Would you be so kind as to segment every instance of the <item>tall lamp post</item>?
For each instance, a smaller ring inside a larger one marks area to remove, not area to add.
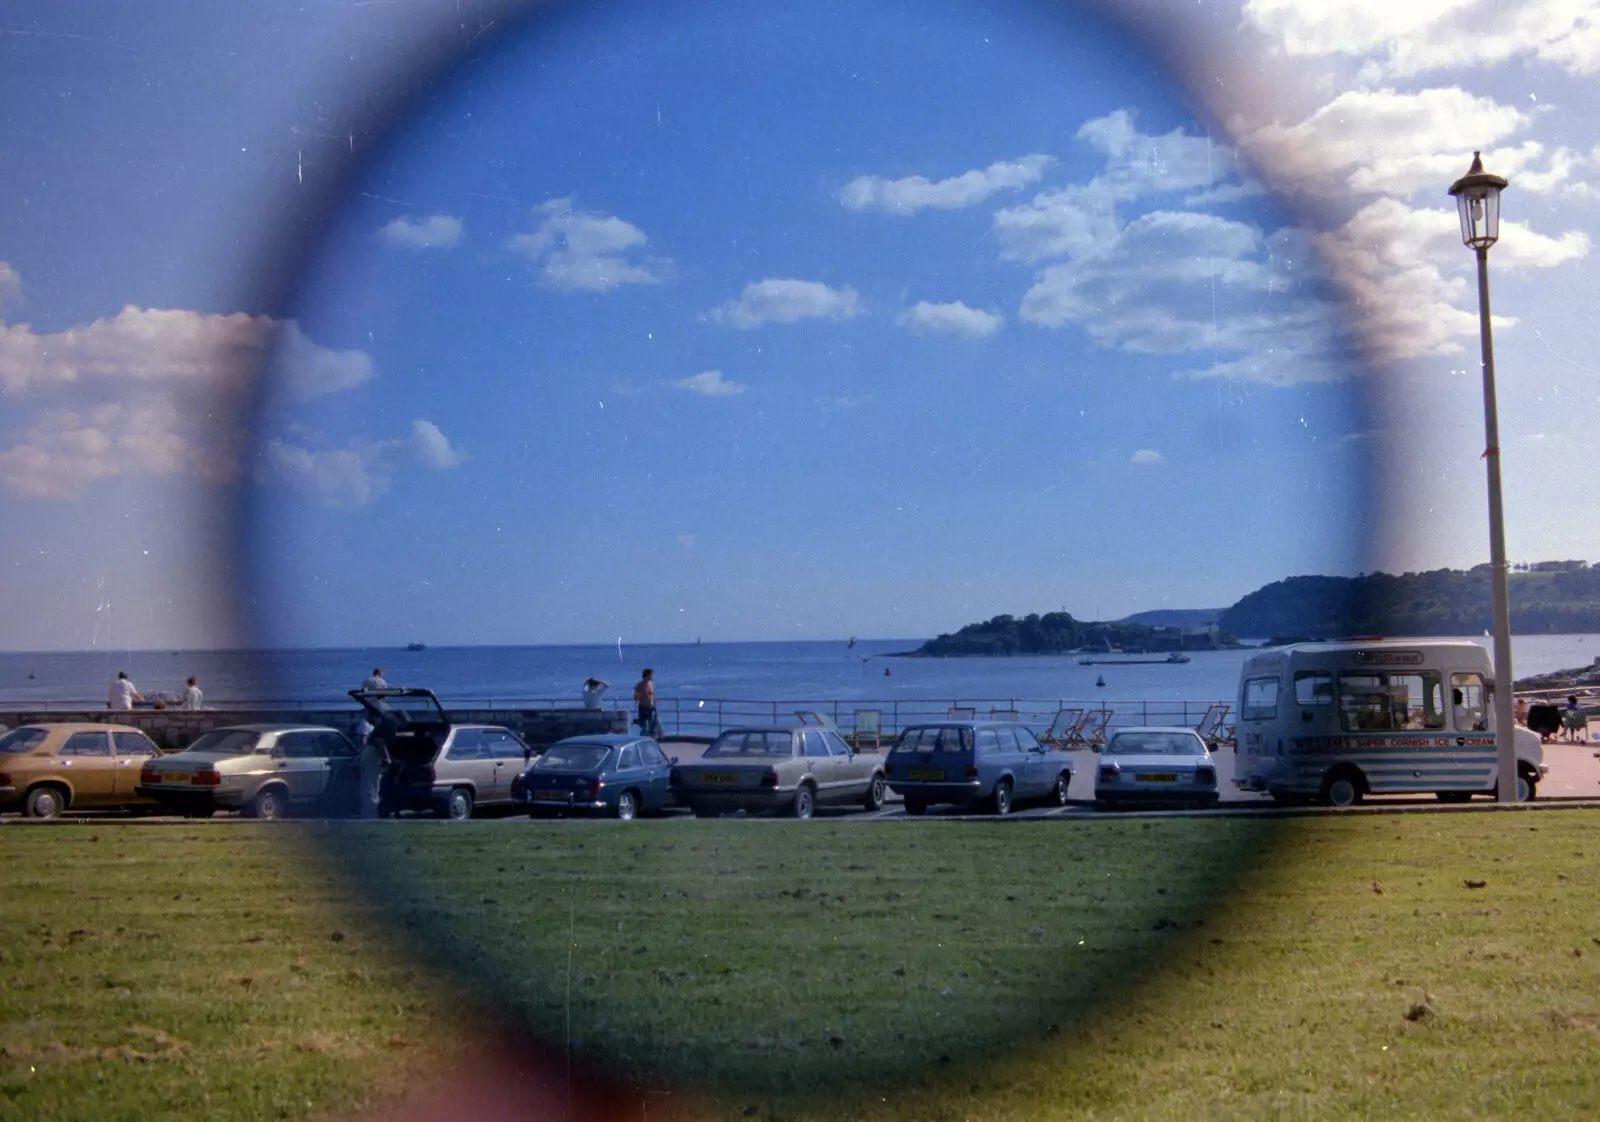
[[[1485,171],[1478,151],[1468,172],[1451,186],[1448,192],[1457,199],[1463,243],[1476,252],[1477,265],[1486,439],[1485,459],[1487,472],[1493,604],[1494,680],[1498,801],[1504,804],[1518,801],[1517,763],[1514,741],[1513,683],[1508,593],[1508,569],[1505,552],[1499,440],[1488,278],[1488,250],[1498,239],[1499,197],[1508,180]]]

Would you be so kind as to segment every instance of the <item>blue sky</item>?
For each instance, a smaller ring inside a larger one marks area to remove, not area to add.
[[[111,5],[64,14],[43,6],[0,29],[10,103],[0,157],[24,172],[0,184],[0,392],[0,509],[8,646],[660,641],[929,634],[995,613],[1066,608],[1081,617],[1223,604],[1287,574],[1476,564],[1485,551],[1473,302],[1445,188],[1480,144],[1523,191],[1496,253],[1512,556],[1590,556],[1588,531],[1529,515],[1553,481],[1581,478],[1584,428],[1592,419],[1586,174],[1600,153],[1578,93],[1595,63],[1580,18],[1563,41],[1556,4],[1529,5],[1547,25],[1536,45],[1468,49],[1447,15],[1389,27],[1381,14],[1282,1],[1172,21],[1184,84],[1111,24],[1034,5],[747,5],[737,14],[626,3],[578,6],[517,30],[493,5],[416,4],[403,20],[375,8],[217,9],[192,22],[150,25]],[[463,56],[450,75],[404,104],[428,18]],[[309,245],[290,298],[278,304],[267,281],[299,244]],[[251,359],[275,347],[261,412],[249,414]],[[229,618],[233,599],[248,603],[254,632]]]

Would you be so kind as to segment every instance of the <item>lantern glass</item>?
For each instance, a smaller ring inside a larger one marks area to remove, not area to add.
[[[1500,190],[1487,184],[1476,184],[1461,191],[1457,197],[1463,243],[1474,249],[1487,248],[1495,243],[1498,237],[1499,202]]]

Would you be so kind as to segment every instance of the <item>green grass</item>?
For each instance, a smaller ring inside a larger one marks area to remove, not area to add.
[[[431,1042],[471,1036],[450,1016],[447,995],[474,994],[573,1055],[652,1085],[690,1072],[710,1082],[705,1111],[736,1117],[926,1119],[1076,1117],[1580,1117],[1600,1115],[1600,815],[1568,812],[1322,817],[1283,824],[1221,819],[986,824],[769,822],[395,824],[266,828],[81,825],[0,832],[0,1118],[308,1117],[376,1098],[396,1080],[442,1069]],[[393,953],[386,929],[430,948],[426,972]],[[1238,853],[1271,852],[1223,907]],[[444,961],[456,964],[456,981],[417,988]],[[334,841],[296,856],[277,841]],[[382,905],[349,889],[351,873]]]

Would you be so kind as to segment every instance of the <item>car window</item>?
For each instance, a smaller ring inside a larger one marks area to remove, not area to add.
[[[237,729],[219,729],[207,732],[190,744],[185,751],[195,753],[212,753],[220,755],[248,755],[258,748],[259,734],[253,731]]]
[[[1014,728],[1002,728],[994,730],[1002,752],[1012,752],[1020,750],[1023,746],[1019,743]]]
[[[807,729],[804,734],[805,755],[809,758],[825,758],[830,755],[826,743],[823,739],[820,731]]]
[[[971,728],[955,726],[920,726],[906,729],[895,748],[896,752],[916,751],[923,752],[941,751],[946,752],[971,752],[973,736]]]
[[[488,755],[497,759],[523,759],[526,753],[524,744],[508,731],[500,730],[485,730],[480,733]]]
[[[837,733],[825,730],[822,734],[825,742],[833,755],[847,757],[851,755],[851,749]]]
[[[978,755],[994,755],[1001,749],[997,730],[991,729],[983,729],[978,732],[976,740],[977,751]]]
[[[487,754],[485,745],[480,731],[473,729],[461,729],[456,731],[450,742],[449,757],[456,760],[472,760],[485,758]]]
[[[1105,755],[1155,755],[1204,757],[1208,755],[1206,747],[1197,735],[1185,732],[1156,732],[1146,733],[1124,732],[1114,736],[1105,751]]]
[[[312,731],[284,733],[278,737],[273,750],[285,758],[298,759],[317,758],[317,734]]]
[[[113,736],[117,756],[159,756],[159,751],[153,742],[141,732],[131,730],[115,732]]]
[[[111,752],[106,732],[79,732],[69,737],[57,754],[63,756],[109,756]]]
[[[535,767],[546,770],[566,770],[591,771],[598,768],[607,760],[611,753],[609,746],[583,743],[563,744],[559,743],[550,747],[535,763]]]
[[[1012,730],[1019,748],[1024,751],[1045,751],[1044,747],[1038,740],[1034,733],[1026,727],[1019,726]]]
[[[657,766],[666,766],[669,762],[659,745],[653,741],[646,741],[642,745],[647,764]]]
[[[349,758],[356,754],[355,746],[341,733],[334,731],[327,731],[317,735],[317,752],[320,756],[331,759]]]
[[[793,744],[790,732],[779,730],[733,730],[720,735],[705,752],[702,758],[722,758],[746,756],[766,756],[789,757],[793,755]]]
[[[624,747],[620,756],[619,769],[632,769],[640,766],[638,746],[631,744]]]
[[[0,738],[0,754],[19,754],[33,751],[49,734],[49,730],[42,728],[26,726],[12,730]]]

